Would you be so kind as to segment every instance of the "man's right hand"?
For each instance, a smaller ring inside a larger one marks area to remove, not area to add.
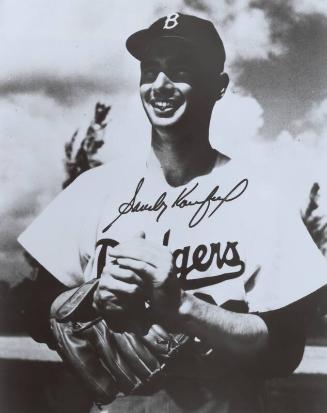
[[[94,307],[104,315],[108,315],[114,313],[122,313],[129,309],[144,307],[143,280],[134,272],[125,268],[121,268],[117,263],[116,260],[110,260],[106,265],[103,270],[97,289],[94,294]]]

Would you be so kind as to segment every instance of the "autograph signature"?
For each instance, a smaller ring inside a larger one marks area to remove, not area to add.
[[[210,217],[224,204],[235,200],[241,196],[245,191],[248,185],[248,179],[244,178],[238,183],[224,196],[218,195],[219,185],[215,186],[209,194],[202,200],[190,200],[188,197],[195,191],[198,186],[198,182],[190,189],[185,187],[170,206],[172,208],[183,208],[195,206],[198,206],[195,211],[189,222],[189,227],[192,228],[199,224],[208,213],[208,217]],[[118,209],[119,213],[114,220],[105,227],[102,232],[106,232],[121,216],[131,213],[148,211],[149,212],[159,212],[155,220],[158,222],[163,213],[167,210],[168,206],[166,200],[167,192],[163,192],[152,204],[145,203],[137,199],[143,185],[145,179],[141,178],[130,201],[121,204]],[[210,207],[214,202],[214,208],[209,212]]]

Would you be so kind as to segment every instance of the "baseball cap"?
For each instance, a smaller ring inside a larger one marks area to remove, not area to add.
[[[222,72],[226,56],[223,43],[214,25],[209,21],[195,16],[178,13],[174,13],[159,19],[148,28],[137,32],[131,35],[126,42],[126,46],[129,52],[137,59],[141,61],[144,57],[150,46],[157,40],[166,38],[169,39],[179,39],[183,40],[190,45],[199,56],[210,60],[210,64]]]

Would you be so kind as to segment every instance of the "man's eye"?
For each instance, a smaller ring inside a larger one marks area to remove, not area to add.
[[[192,80],[192,74],[190,70],[186,68],[175,68],[171,73],[171,77],[175,79],[175,81],[182,81],[187,82]]]
[[[158,73],[156,69],[152,68],[144,68],[141,73],[141,77],[143,81],[151,81],[155,80],[156,77]]]
[[[183,67],[179,67],[175,70],[179,73],[184,74],[190,74],[190,69]]]
[[[153,69],[146,69],[144,72],[145,75],[151,76],[155,74],[155,70]]]

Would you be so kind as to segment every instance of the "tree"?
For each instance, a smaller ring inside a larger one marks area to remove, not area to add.
[[[325,217],[316,215],[315,212],[319,206],[319,193],[320,187],[318,183],[314,183],[311,189],[309,199],[309,203],[303,215],[302,213],[302,218],[308,230],[314,241],[325,256],[327,252],[327,222],[323,222]]]
[[[316,213],[319,206],[319,193],[320,187],[318,183],[314,183],[310,192],[308,205],[305,211],[302,215],[302,219],[314,241],[323,254],[327,257],[327,226],[326,217],[317,215]],[[316,297],[315,302],[315,317],[311,326],[310,327],[310,335],[312,336],[317,335],[326,337],[327,333],[327,287],[324,287]],[[327,279],[327,272],[326,274],[326,281]]]
[[[95,106],[94,116],[79,147],[75,148],[77,144],[78,128],[74,133],[71,138],[64,146],[65,156],[64,163],[66,174],[66,178],[62,185],[64,189],[71,183],[82,173],[101,164],[95,157],[99,149],[104,145],[104,134],[107,124],[105,121],[110,111],[111,107],[101,103],[97,102]],[[0,313],[6,317],[0,317],[0,330],[8,332],[23,332],[28,304],[33,298],[33,294],[41,292],[34,290],[38,287],[35,281],[37,279],[39,264],[33,257],[24,251],[24,255],[31,268],[29,276],[16,286],[11,289],[6,283],[0,283],[0,301],[4,311]]]
[[[71,183],[82,173],[94,167],[101,165],[101,162],[94,158],[98,151],[104,145],[103,133],[107,125],[105,122],[107,116],[110,111],[111,107],[98,102],[95,107],[94,119],[92,120],[90,125],[87,130],[86,135],[82,141],[79,148],[76,150],[76,154],[74,155],[76,143],[76,138],[78,134],[78,128],[74,133],[70,141],[65,144],[65,168],[67,176],[66,180],[63,183],[63,189]]]

